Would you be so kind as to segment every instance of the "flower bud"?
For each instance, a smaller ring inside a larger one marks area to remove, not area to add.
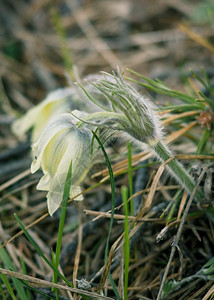
[[[162,138],[161,126],[158,118],[155,114],[155,107],[150,100],[141,95],[138,91],[125,81],[119,71],[115,74],[111,75],[107,73],[104,73],[104,78],[95,83],[91,84],[100,91],[106,98],[112,108],[106,107],[105,115],[101,112],[99,121],[99,113],[91,114],[90,120],[97,119],[97,123],[102,124],[102,126],[109,126],[109,128],[123,131],[128,134],[137,141],[149,144],[151,144]]]

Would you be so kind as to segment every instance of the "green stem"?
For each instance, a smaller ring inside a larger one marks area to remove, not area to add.
[[[180,182],[185,189],[187,191],[191,194],[196,184],[192,178],[187,172],[181,164],[175,159],[174,159],[167,164],[167,168],[170,172],[177,180],[179,182]],[[172,157],[172,156],[168,148],[165,144],[160,141],[156,144],[151,146],[151,148],[155,151],[157,155],[162,161],[166,161]],[[198,201],[200,201],[202,197],[202,194],[198,189],[195,196]]]
[[[133,194],[133,182],[132,165],[132,147],[130,142],[127,142],[128,156],[128,171],[129,187],[129,196],[130,198]],[[134,216],[134,208],[133,199],[131,199],[130,202],[130,211],[132,216]]]
[[[126,186],[122,186],[121,192],[122,196],[122,200],[124,205],[124,212],[125,216],[124,227],[124,299],[128,299],[128,288],[129,272],[129,268],[130,252],[129,233],[129,222],[128,218],[129,214],[128,201],[128,190]]]

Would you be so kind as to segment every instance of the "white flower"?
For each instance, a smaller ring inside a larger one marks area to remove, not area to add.
[[[29,129],[33,128],[32,137],[32,142],[36,142],[39,138],[43,130],[50,120],[54,117],[59,114],[67,111],[70,106],[71,98],[75,91],[71,88],[61,88],[49,93],[47,97],[39,104],[31,109],[21,118],[16,120],[12,125],[12,131],[18,136],[23,136]]]
[[[88,129],[83,123],[83,127],[78,127],[76,123],[80,123],[71,113],[64,113],[54,118],[48,125],[43,132],[38,142],[33,145],[33,154],[36,159],[32,162],[31,169],[32,173],[36,172],[41,167],[44,174],[37,185],[37,189],[40,190],[48,191],[47,198],[49,214],[51,215],[57,210],[61,203],[63,198],[63,194],[66,178],[71,161],[72,161],[72,172],[70,193],[70,197],[74,197],[81,192],[79,185],[86,175],[93,163],[93,159],[99,146],[94,146],[93,154],[91,154],[91,140],[93,135],[90,129]],[[78,111],[72,111],[79,118],[83,118],[88,114]],[[74,199],[77,200],[83,200],[82,194]]]

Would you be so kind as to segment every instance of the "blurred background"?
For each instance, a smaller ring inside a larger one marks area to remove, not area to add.
[[[118,66],[124,69],[128,67],[133,69],[150,78],[158,77],[177,89],[181,79],[192,69],[198,72],[202,67],[208,72],[214,72],[212,67],[214,50],[212,44],[214,36],[213,25],[213,1],[134,0],[107,1],[103,0],[64,0],[54,1],[44,0],[22,0],[16,1],[9,0],[1,2],[0,19],[0,42],[1,108],[1,113],[7,112],[11,117],[18,112],[23,113],[33,104],[38,103],[49,91],[68,84],[64,72],[69,71],[73,65],[77,66],[81,76],[102,71],[110,71]]]

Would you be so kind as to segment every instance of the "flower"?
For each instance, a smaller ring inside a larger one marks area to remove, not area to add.
[[[95,142],[93,149],[93,154],[91,154],[91,140],[93,135],[90,129],[83,125],[80,129],[77,125],[78,121],[71,113],[64,113],[54,118],[48,125],[43,132],[38,142],[33,145],[33,154],[35,158],[31,166],[31,172],[34,173],[41,167],[44,174],[37,185],[37,189],[40,190],[48,191],[47,196],[48,209],[51,216],[57,210],[61,203],[63,198],[63,194],[66,178],[71,161],[72,161],[72,173],[71,180],[70,197],[74,197],[81,192],[80,184],[93,164],[93,160],[96,154],[98,147]],[[86,113],[78,111],[71,112],[81,119],[85,117]],[[82,195],[78,195],[74,200],[81,200],[83,199]]]
[[[65,113],[70,109],[87,110],[85,111],[91,112],[99,109],[92,103],[88,104],[87,97],[81,93],[79,89],[71,82],[72,87],[62,88],[56,90],[49,93],[45,99],[40,103],[32,108],[22,117],[14,121],[12,125],[12,132],[18,136],[23,136],[29,129],[33,128],[32,133],[31,139],[32,143],[36,142],[39,138],[42,132],[47,125],[55,116],[60,114]],[[99,90],[90,85],[87,80],[101,79],[101,76],[96,74],[92,74],[85,77],[84,85],[90,92],[95,98],[97,95],[102,103],[105,99],[102,94]]]
[[[58,114],[62,113],[67,111],[70,106],[70,101],[73,94],[74,93],[72,88],[62,88],[54,91],[48,94],[48,95],[41,103],[34,107],[29,110],[24,116],[19,119],[15,120],[12,125],[12,131],[18,136],[23,136],[29,129],[33,127],[32,138],[32,142],[36,142],[39,138],[43,130],[50,120]]]

